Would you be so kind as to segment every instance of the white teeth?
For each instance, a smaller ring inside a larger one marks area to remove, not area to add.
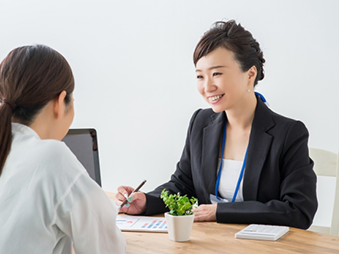
[[[210,102],[211,101],[215,101],[222,97],[222,95],[216,95],[218,96],[209,97]]]

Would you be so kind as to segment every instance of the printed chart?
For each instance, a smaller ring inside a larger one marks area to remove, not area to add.
[[[159,232],[167,232],[167,226],[166,221],[164,217],[156,217],[138,216],[118,215],[116,219],[116,224],[120,230],[125,231],[140,231]]]

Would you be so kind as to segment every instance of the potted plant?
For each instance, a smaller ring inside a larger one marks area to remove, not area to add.
[[[191,231],[193,224],[194,219],[194,215],[192,211],[193,208],[197,207],[197,199],[193,197],[189,199],[187,195],[181,196],[180,193],[168,195],[168,191],[162,189],[161,197],[165,204],[170,210],[169,212],[165,213],[165,216],[170,240],[174,241],[178,241],[180,242],[189,240]]]

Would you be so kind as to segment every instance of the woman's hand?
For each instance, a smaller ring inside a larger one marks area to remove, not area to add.
[[[132,194],[130,193],[132,193],[134,189],[132,187],[128,186],[118,186],[118,191],[115,196],[116,198],[116,205],[120,206],[125,199],[131,195],[132,199],[125,205],[121,208],[120,208],[119,212],[131,214],[140,214],[145,212],[146,208],[146,197],[144,193],[140,192],[136,192]]]
[[[197,208],[192,210],[195,216],[193,220],[197,222],[202,221],[216,221],[216,216],[217,204],[209,204],[205,205],[201,205]]]

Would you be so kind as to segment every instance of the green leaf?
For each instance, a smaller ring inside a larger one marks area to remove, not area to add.
[[[186,215],[190,215],[193,214],[192,209],[196,207],[197,207],[198,200],[194,197],[188,198],[187,195],[181,196],[180,193],[168,195],[168,191],[165,190],[167,189],[163,189],[161,193],[161,198],[166,206],[167,207],[168,207],[170,211],[169,214],[176,216]]]

